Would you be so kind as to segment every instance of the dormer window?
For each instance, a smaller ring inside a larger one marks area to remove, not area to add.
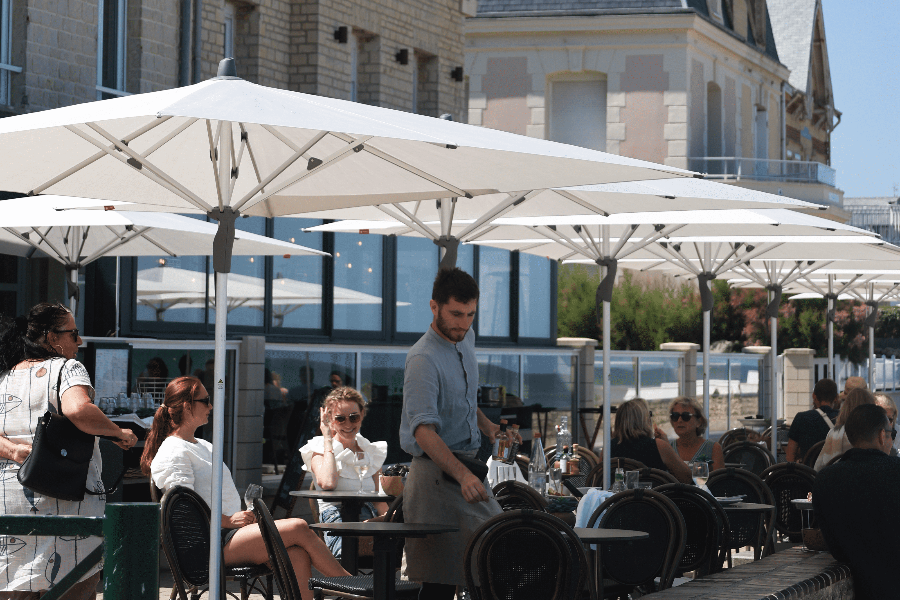
[[[722,0],[707,0],[707,6],[710,17],[714,20],[719,23],[724,24],[724,20],[722,6]]]

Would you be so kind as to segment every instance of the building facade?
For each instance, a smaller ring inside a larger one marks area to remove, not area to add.
[[[830,163],[830,133],[840,115],[833,109],[821,6],[818,0],[559,0],[547,3],[530,0],[480,0],[477,17],[466,20],[466,69],[469,76],[469,123],[564,142],[707,173],[710,178],[832,205],[840,200]],[[785,60],[780,48],[790,47]]]

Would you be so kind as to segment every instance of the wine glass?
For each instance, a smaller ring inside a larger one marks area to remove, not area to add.
[[[705,488],[709,476],[708,463],[704,461],[696,461],[690,464],[691,469],[691,473],[695,483],[698,487]]]
[[[247,488],[244,495],[245,505],[247,509],[252,511],[254,509],[254,505],[253,501],[256,499],[261,499],[263,495],[263,487],[257,484],[250,483]]]
[[[561,495],[561,478],[562,472],[560,467],[551,467],[549,470],[549,476],[552,490],[555,495]]]
[[[360,480],[360,485],[359,494],[362,495],[365,493],[363,489],[363,482],[369,471],[369,465],[364,451],[355,452],[356,456],[357,462],[355,467]]]

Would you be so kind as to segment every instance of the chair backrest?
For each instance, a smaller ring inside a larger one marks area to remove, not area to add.
[[[633,470],[641,470],[648,467],[639,461],[633,459],[622,457],[616,457],[611,459],[611,468],[614,473],[616,469],[621,468],[626,471]],[[585,479],[585,486],[590,487],[597,487],[602,486],[603,476],[603,465],[601,461],[590,471]]]
[[[675,483],[679,483],[677,479],[671,474],[669,472],[653,468],[646,467],[639,470],[639,481],[652,483],[654,488],[658,486]]]
[[[499,483],[492,489],[496,500],[504,511],[528,509],[541,511],[545,509],[548,504],[547,500],[535,490],[529,486],[516,481],[508,480]]]
[[[823,439],[810,447],[802,458],[802,464],[809,467],[814,467],[816,461],[826,441]]]
[[[685,522],[677,506],[665,496],[652,490],[634,489],[619,493],[609,498],[596,509],[588,521],[588,527],[594,527],[598,520],[600,528],[629,529],[650,533],[649,539],[632,542],[626,545],[601,545],[595,565],[596,575],[606,577],[626,586],[634,586],[650,583],[656,578],[660,579],[658,590],[670,588],[683,551],[685,535]],[[602,565],[602,576],[598,571]]]
[[[163,549],[171,569],[176,588],[183,600],[187,600],[185,587],[202,587],[208,584],[209,572],[210,509],[202,498],[194,491],[182,486],[175,486],[164,494],[161,501],[161,534]]]
[[[706,485],[715,497],[723,497],[744,496],[744,502],[774,505],[774,497],[762,479],[752,472],[742,469],[728,467],[711,472]],[[745,514],[734,512],[728,516],[731,529],[730,547],[734,549],[753,545],[757,559],[767,552],[768,541],[774,536],[774,514],[761,522],[757,513]]]
[[[565,600],[578,598],[588,578],[588,563],[582,543],[572,529],[561,520],[545,512],[526,510],[516,510],[495,516],[483,523],[473,535],[464,554],[464,567],[467,586],[474,600],[501,598],[512,600],[528,600],[534,598],[550,600]]]
[[[843,453],[836,456],[829,460],[825,466],[829,466],[834,464],[842,459]]]
[[[743,464],[745,469],[759,475],[766,469],[774,464],[774,460],[770,452],[765,449],[765,447],[753,442],[745,441],[734,443],[723,449],[724,462],[729,463],[739,463]]]
[[[262,499],[254,499],[254,512],[257,518],[257,522],[264,542],[275,579],[280,591],[280,599],[285,600],[301,600],[301,595],[299,585],[286,549],[269,511]]]
[[[732,429],[726,432],[719,438],[718,442],[723,449],[732,443],[744,441],[757,442],[761,441],[761,437],[759,433],[749,428],[742,427]]]
[[[681,483],[670,483],[654,488],[656,492],[665,495],[678,507],[684,519],[686,528],[684,551],[678,567],[678,573],[697,571],[698,576],[704,576],[720,569],[725,558],[730,532],[727,517],[720,505],[709,493],[695,486]]]
[[[773,494],[776,511],[775,527],[778,532],[784,535],[797,536],[802,535],[801,511],[790,502],[795,499],[805,499],[812,492],[816,475],[816,470],[801,464],[788,462],[775,465],[766,470],[761,477]]]

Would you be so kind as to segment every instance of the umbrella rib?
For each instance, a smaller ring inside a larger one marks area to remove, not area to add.
[[[667,260],[660,260],[660,261],[653,263],[638,270],[641,272],[647,272],[654,269],[659,266],[671,262]]]
[[[130,231],[126,231],[120,234],[111,226],[104,227],[115,236],[115,239],[111,240],[105,245],[97,250],[82,263],[87,264],[105,255],[112,250],[131,241],[135,237],[136,233],[134,230]]]
[[[434,240],[436,237],[430,229],[416,217],[400,206],[395,204],[391,206],[401,212],[401,215],[394,214],[383,205],[376,205],[375,207],[408,227],[408,228],[418,232],[427,238]]]
[[[738,265],[736,270],[743,272],[751,281],[762,287],[766,287],[768,284],[767,280],[759,275],[751,266],[746,263],[742,263]]]
[[[266,192],[256,199],[255,204],[262,202],[281,191],[295,184],[309,176],[317,173],[347,157],[372,136],[362,136],[343,148],[337,151],[327,158],[321,164],[289,178],[274,189]],[[245,204],[252,199],[255,194],[262,189],[263,185],[258,185],[234,205],[235,210],[239,209]],[[292,162],[302,155],[294,155]],[[320,132],[323,137],[328,132]],[[272,177],[276,176],[281,173],[276,173]]]
[[[557,189],[552,189],[551,191],[589,210],[593,213],[606,217],[610,216],[610,214],[582,199],[567,190]]]
[[[887,297],[895,290],[899,287],[900,287],[900,283],[895,283],[889,290],[880,296],[877,302],[882,302]]]
[[[69,169],[61,173],[31,190],[30,194],[39,194],[46,189],[95,162],[107,154],[107,151],[102,150],[94,155],[86,159]],[[172,116],[167,116],[160,119],[157,119],[133,132],[121,140],[127,143],[169,120]],[[110,149],[115,148],[111,146]]]
[[[782,245],[782,241],[777,243],[771,243],[758,248],[754,248],[754,250],[749,252],[744,256],[735,258],[734,260],[727,264],[722,264],[720,272],[721,272],[735,268],[738,265],[744,263],[753,259]]]
[[[686,256],[681,252],[680,247],[677,249],[673,248],[671,244],[667,244],[666,246],[659,245],[661,248],[668,253],[690,273],[697,276],[701,271],[694,266]]]
[[[78,245],[78,249],[75,255],[76,261],[80,257],[84,249],[88,235],[90,230],[90,226],[87,226],[82,230],[80,239],[75,243]]]
[[[4,227],[3,229],[34,248],[35,249],[41,249],[39,244],[36,243],[28,237],[12,228]],[[65,261],[65,257],[61,255],[56,248],[55,249],[51,244],[50,248],[59,256],[60,261]]]
[[[253,167],[255,176],[258,184],[262,179],[260,173],[253,150],[253,146],[250,141],[249,134],[246,128],[244,123],[240,123],[240,127],[242,135],[246,137],[247,147],[247,151],[250,157],[252,167]]]
[[[183,186],[161,171],[154,165],[138,153],[132,150],[129,146],[122,144],[107,132],[94,123],[85,124],[113,144],[114,149],[118,150],[138,162],[141,168],[133,167],[146,177],[184,199],[207,213],[212,208]],[[98,141],[71,125],[66,125],[65,128],[105,152],[110,156],[131,167],[126,158],[101,145]]]
[[[627,226],[627,228],[620,237],[618,242],[614,249],[611,251],[610,256],[614,257],[618,257],[618,255],[621,250],[637,230],[638,225],[634,225]]]
[[[813,289],[815,292],[823,295],[823,297],[827,295],[827,292],[818,285],[807,276],[802,279],[808,287]]]
[[[685,226],[687,224],[678,224],[666,227],[657,232],[650,234],[638,242],[629,247],[628,251],[617,258],[624,258],[635,252],[644,248],[661,238],[667,236]],[[618,248],[613,252],[613,256],[617,256]]]
[[[207,118],[206,123],[207,134],[208,136],[210,162],[216,187],[216,197],[221,200],[222,197],[221,182],[218,176],[218,153],[217,149],[220,129],[223,121],[218,122],[217,130],[215,136],[212,134],[211,121]]]
[[[233,165],[231,183],[231,191],[230,196],[233,197],[234,189],[236,185],[236,182],[246,145],[246,138],[243,132],[242,124],[238,123],[238,125],[241,131],[239,149],[236,157],[232,151]]]
[[[546,226],[537,226],[533,229],[538,233],[561,244],[576,253],[584,256],[593,260],[599,259],[599,255],[592,255],[589,251],[593,247],[582,247],[575,243],[569,238]]]
[[[457,237],[462,241],[473,239],[468,235],[475,231],[487,222],[500,217],[508,211],[532,198],[536,194],[541,190],[530,190],[532,191],[512,193],[508,194],[507,198],[492,208],[462,230]]]
[[[31,227],[32,231],[36,233],[57,255],[62,262],[66,262],[70,260],[67,253],[62,251],[58,248],[47,238],[45,233],[43,233],[36,227]],[[46,233],[49,233],[51,227],[48,227]],[[39,245],[35,245],[36,249]]]
[[[411,165],[369,144],[364,144],[363,150],[404,170],[428,181],[453,193],[458,196],[463,196],[467,198],[472,198],[471,194],[445,181]]]
[[[731,247],[731,251],[716,264],[716,261],[714,260],[710,270],[713,274],[717,274],[721,272],[721,268],[740,250],[741,244],[736,244]]]
[[[594,241],[593,236],[589,236],[589,232],[585,231],[587,227],[581,226],[573,226],[574,230],[585,244],[586,248],[590,248],[594,251],[597,258],[603,257],[603,254],[601,250]]]
[[[260,182],[235,204],[235,208],[240,209],[247,202],[252,199],[254,195],[261,191],[272,181],[298,160],[311,148],[327,135],[328,131],[319,131],[302,147],[296,149],[293,155],[286,160],[263,179],[260,180],[260,176],[257,169],[257,178]],[[275,133],[266,127],[266,130],[278,137]],[[268,197],[269,196],[263,196],[260,201]],[[309,174],[309,169],[304,175]],[[294,182],[287,184],[291,186]],[[254,156],[251,151],[251,158]]]

